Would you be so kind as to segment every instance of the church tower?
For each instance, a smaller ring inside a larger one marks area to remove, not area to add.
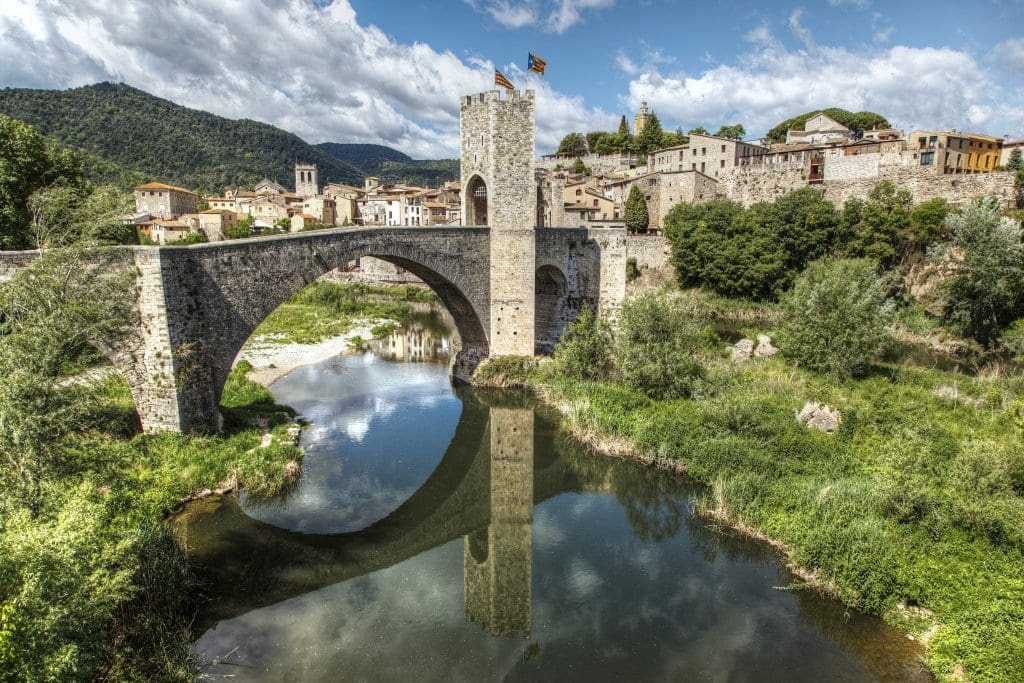
[[[295,163],[295,193],[303,197],[311,197],[319,194],[318,173],[316,164]]]

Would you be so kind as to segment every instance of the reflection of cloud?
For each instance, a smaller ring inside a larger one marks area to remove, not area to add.
[[[369,430],[370,422],[366,416],[361,416],[347,422],[344,429],[345,434],[352,440],[357,442],[361,442]]]
[[[567,581],[568,587],[577,598],[589,598],[601,587],[603,581],[594,567],[582,558],[574,558],[570,565]]]

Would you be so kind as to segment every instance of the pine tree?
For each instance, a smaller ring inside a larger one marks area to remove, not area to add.
[[[622,115],[617,133],[622,136],[630,136],[630,129],[625,115]]]
[[[628,196],[625,207],[625,222],[628,233],[634,234],[640,232],[646,232],[649,225],[649,214],[645,198],[642,192],[638,186],[633,185]]]

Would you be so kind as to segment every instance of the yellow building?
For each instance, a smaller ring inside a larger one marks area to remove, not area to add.
[[[647,102],[643,101],[639,112],[635,118],[634,135],[640,135],[651,115],[648,108]]]
[[[1000,162],[1002,138],[980,134],[963,133],[956,130],[945,132],[917,130],[909,133],[906,146],[920,166],[934,166],[938,174],[986,173],[994,171]]]

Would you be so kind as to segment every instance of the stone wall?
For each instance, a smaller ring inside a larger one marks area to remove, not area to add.
[[[943,197],[953,206],[963,205],[981,196],[995,196],[1009,208],[1014,200],[1014,174],[1010,172],[1001,172],[978,174],[936,175],[925,167],[882,166],[878,176],[848,180],[837,180],[824,183],[825,197],[840,207],[850,198],[867,199],[870,190],[883,179],[891,180],[898,187],[905,188],[911,192],[914,205],[936,197]]]
[[[878,178],[881,155],[877,153],[870,153],[827,159],[824,163],[824,170],[823,174],[825,182],[867,178]]]
[[[669,265],[671,261],[671,248],[668,238],[661,236],[631,236],[626,237],[626,259],[636,259],[637,268],[642,271],[652,268],[656,269]]]
[[[588,154],[580,158],[586,166],[590,168],[593,174],[613,172],[631,168],[636,166],[638,161],[636,156],[615,154],[605,155]],[[535,162],[536,167],[552,171],[559,166],[566,170],[572,170],[577,157],[545,157]]]
[[[719,180],[721,195],[739,203],[746,207],[761,201],[773,201],[782,196],[807,185],[806,170],[801,167],[788,167],[778,168],[773,165],[736,167],[722,174]]]
[[[15,273],[29,264],[40,256],[42,252],[38,250],[31,251],[9,252],[4,252],[0,251],[0,282],[11,279]]]

